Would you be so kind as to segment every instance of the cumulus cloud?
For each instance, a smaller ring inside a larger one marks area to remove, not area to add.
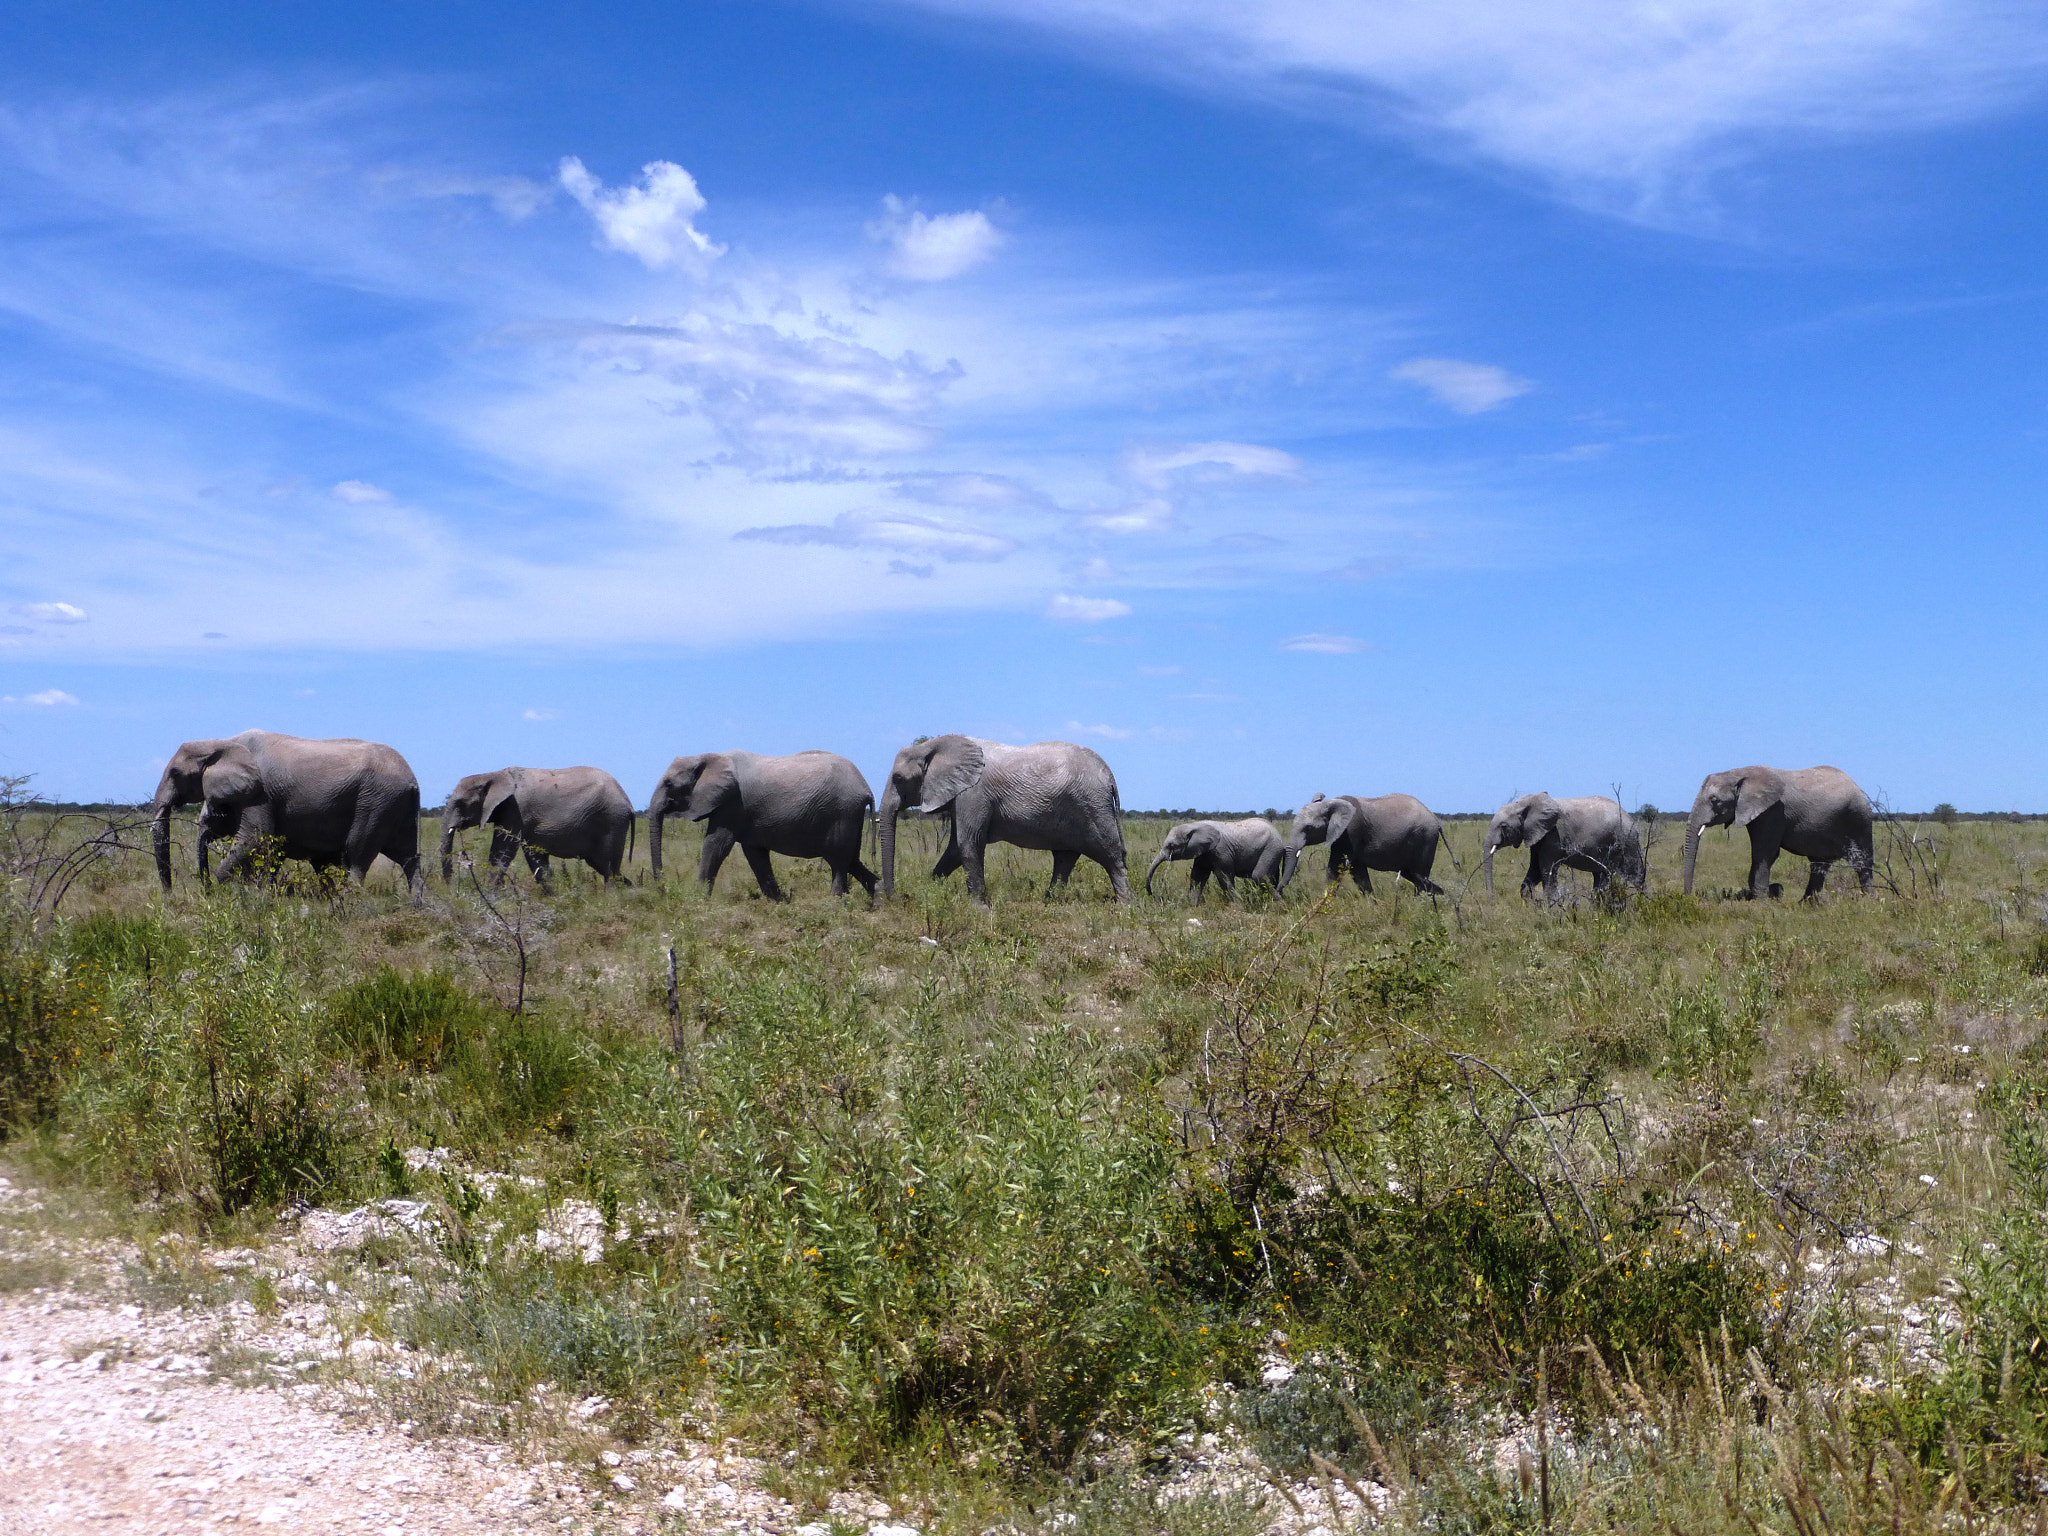
[[[734,535],[736,540],[795,545],[818,545],[848,549],[869,549],[908,554],[927,554],[946,561],[998,561],[1019,547],[1016,539],[956,522],[913,515],[853,512],[841,514],[829,525],[800,524],[747,528]],[[902,574],[927,574],[906,567]]]
[[[1293,637],[1283,642],[1279,648],[1291,652],[1326,655],[1346,655],[1366,653],[1376,649],[1367,641],[1341,634],[1311,632]]]
[[[1453,7],[1427,0],[1177,0],[905,0],[932,9],[1010,19],[1030,27],[1088,38],[1105,63],[1226,90],[1377,131],[1394,131],[1527,170],[1625,212],[1643,211],[1700,171],[1765,150],[1773,138],[1911,130],[1978,119],[2040,92],[2048,39],[2039,8],[1991,0],[1529,0],[1471,0]]]
[[[85,610],[71,603],[60,602],[35,602],[15,605],[12,611],[18,615],[38,622],[71,625],[88,622],[89,616]]]
[[[1102,724],[1086,724],[1076,720],[1068,722],[1066,729],[1075,735],[1096,737],[1111,740],[1128,740],[1136,734],[1134,730]]]
[[[558,176],[561,186],[594,218],[606,247],[633,255],[650,269],[707,262],[724,251],[696,228],[692,220],[708,206],[690,172],[670,161],[653,161],[643,166],[641,185],[608,189],[574,155],[560,161]]]
[[[1164,485],[1188,471],[1195,471],[1193,478],[1207,480],[1260,476],[1294,478],[1301,473],[1300,461],[1291,454],[1265,446],[1224,441],[1133,448],[1125,456],[1125,471],[1141,484]]]
[[[884,215],[867,226],[868,235],[888,246],[887,270],[894,276],[925,282],[944,281],[961,275],[991,259],[1005,242],[1005,236],[981,210],[926,216],[893,194],[883,199]]]
[[[333,486],[330,494],[336,499],[351,504],[388,503],[392,498],[388,491],[372,483],[358,480],[344,480]]]
[[[1051,600],[1045,613],[1048,618],[1059,622],[1096,623],[1130,615],[1132,610],[1128,604],[1113,599],[1084,597],[1068,594],[1057,594]]]
[[[1443,358],[1416,358],[1390,369],[1389,378],[1418,385],[1452,410],[1462,414],[1480,414],[1497,408],[1508,401],[1532,390],[1533,384],[1493,365]]]
[[[80,702],[77,697],[63,690],[53,688],[18,698],[11,696],[0,697],[0,703],[9,705],[22,704],[37,707],[77,707]]]

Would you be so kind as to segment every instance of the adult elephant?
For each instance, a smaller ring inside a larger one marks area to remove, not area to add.
[[[1557,799],[1544,792],[1519,797],[1498,809],[1490,823],[1482,849],[1488,893],[1494,892],[1493,863],[1497,849],[1527,846],[1530,855],[1520,892],[1526,898],[1540,884],[1550,902],[1558,901],[1560,867],[1593,873],[1595,892],[1605,891],[1617,876],[1640,892],[1646,884],[1645,855],[1639,826],[1617,801],[1602,796]]]
[[[1810,860],[1805,899],[1816,899],[1835,860],[1847,859],[1856,870],[1863,891],[1872,889],[1874,852],[1873,815],[1868,797],[1846,773],[1829,765],[1787,771],[1755,765],[1707,775],[1688,820],[1684,850],[1684,890],[1692,892],[1700,833],[1708,826],[1732,825],[1749,829],[1751,864],[1748,894],[1754,900],[1782,893],[1770,880],[1772,867],[1781,850]]]
[[[1380,870],[1408,880],[1421,894],[1443,894],[1430,876],[1442,829],[1438,817],[1413,796],[1397,793],[1377,797],[1325,796],[1319,792],[1296,813],[1285,845],[1281,889],[1294,878],[1301,853],[1309,846],[1326,843],[1330,849],[1327,882],[1337,882],[1348,865],[1359,891],[1372,893],[1369,870]]]
[[[636,818],[629,797],[612,775],[592,766],[557,769],[514,767],[464,777],[449,796],[442,818],[441,869],[444,882],[453,876],[453,842],[458,831],[489,824],[493,829],[489,863],[500,877],[522,847],[537,881],[547,882],[549,857],[583,860],[606,881],[623,878],[622,867],[632,845]]]
[[[662,875],[663,818],[671,814],[708,823],[698,875],[708,893],[733,846],[740,847],[766,899],[785,900],[772,869],[771,852],[799,858],[824,858],[830,869],[832,894],[845,895],[853,878],[872,896],[876,878],[858,857],[874,796],[854,763],[836,754],[814,750],[773,758],[739,750],[674,758],[653,791],[648,810],[651,866],[656,880]]]
[[[926,814],[946,812],[950,825],[949,843],[932,870],[934,880],[964,867],[970,896],[987,906],[984,849],[995,841],[1054,854],[1048,894],[1066,883],[1079,857],[1089,857],[1108,871],[1116,901],[1130,901],[1119,797],[1114,775],[1101,757],[1086,747],[1055,741],[1019,747],[950,733],[913,743],[897,753],[879,808],[882,893],[893,894],[897,815],[908,806]]]
[[[420,796],[416,778],[403,757],[387,745],[354,739],[315,740],[255,730],[227,738],[182,743],[166,765],[153,801],[153,847],[161,884],[167,892],[171,885],[169,826],[172,810],[192,804],[202,805],[195,862],[200,879],[208,879],[209,843],[230,835],[236,840],[218,873],[247,872],[258,849],[266,843],[284,858],[310,862],[317,868],[344,867],[360,882],[380,853],[400,866],[416,898],[423,892],[417,843]]]
[[[1225,896],[1233,895],[1236,878],[1256,880],[1276,889],[1283,855],[1282,841],[1276,829],[1265,819],[1256,817],[1227,822],[1203,820],[1179,824],[1169,830],[1160,852],[1148,870],[1145,889],[1151,894],[1153,878],[1161,864],[1186,859],[1194,860],[1189,882],[1198,902],[1205,899],[1208,880],[1213,874]]]

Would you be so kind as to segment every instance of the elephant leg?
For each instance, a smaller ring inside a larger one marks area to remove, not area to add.
[[[1109,876],[1115,900],[1122,904],[1132,901],[1126,867],[1121,848],[1117,847],[1106,853],[1091,853],[1087,855],[1101,866]]]
[[[1410,869],[1404,875],[1419,893],[1435,896],[1444,894],[1444,889],[1434,881],[1426,871],[1418,872]]]
[[[940,879],[965,866],[956,829],[949,836],[947,845],[934,865],[931,876],[935,880]]]
[[[1221,896],[1226,899],[1235,899],[1235,879],[1229,871],[1219,867],[1214,872]]]
[[[1360,892],[1367,895],[1372,895],[1374,891],[1369,870],[1363,860],[1353,856],[1348,862],[1354,883]]]
[[[846,877],[850,875],[852,879],[859,882],[868,896],[873,899],[878,889],[879,877],[856,856],[845,866],[844,871],[835,881],[835,894],[847,894]]]
[[[1802,899],[1806,901],[1817,901],[1821,895],[1828,874],[1832,867],[1833,860],[1811,859],[1809,863],[1809,877]]]
[[[769,851],[766,847],[742,844],[742,851],[756,879],[763,897],[771,901],[782,901],[787,899],[779,886],[775,876]]]
[[[544,851],[527,844],[523,849],[526,861],[538,885],[546,890],[550,883],[550,870],[549,855]]]
[[[492,839],[489,861],[494,886],[502,882],[518,850],[519,842],[517,836],[508,830],[501,827],[494,829]]]
[[[1330,850],[1326,875],[1326,884],[1334,884],[1340,881],[1345,871],[1348,862],[1340,847],[1333,845]]]
[[[234,843],[217,868],[215,877],[223,881],[235,874],[247,878],[256,873],[255,860],[258,851],[272,834],[267,806],[251,806],[241,813]]]
[[[1063,889],[1067,884],[1080,855],[1077,851],[1063,851],[1054,851],[1051,877],[1045,894],[1048,899],[1058,890]]]
[[[736,834],[727,827],[714,827],[707,830],[700,861],[699,878],[707,893],[713,888],[720,868],[737,842]]]
[[[608,887],[615,881],[622,886],[631,887],[631,880],[622,873],[622,861],[614,855],[611,869],[607,870],[603,863],[596,859],[588,859],[584,861]]]
[[[1776,895],[1771,879],[1772,868],[1780,851],[1780,838],[1774,831],[1760,832],[1758,823],[1751,823],[1751,847],[1752,857],[1749,884],[1750,899],[1763,899]]]

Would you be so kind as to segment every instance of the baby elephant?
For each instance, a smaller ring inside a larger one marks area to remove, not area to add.
[[[1645,856],[1639,828],[1617,801],[1603,797],[1552,798],[1546,792],[1524,796],[1501,807],[1491,821],[1482,850],[1489,894],[1493,889],[1493,859],[1496,848],[1528,846],[1531,858],[1520,891],[1527,898],[1540,882],[1549,901],[1556,903],[1559,893],[1558,868],[1569,867],[1593,873],[1595,892],[1605,891],[1617,876],[1640,892],[1646,885]]]
[[[1205,899],[1208,880],[1213,873],[1226,897],[1232,896],[1237,878],[1255,880],[1277,889],[1284,844],[1276,829],[1262,817],[1226,822],[1203,820],[1176,825],[1169,831],[1161,850],[1148,871],[1145,890],[1151,894],[1153,876],[1163,862],[1193,859],[1190,881],[1198,902]]]
[[[489,861],[496,878],[502,878],[516,851],[522,849],[537,880],[547,882],[549,856],[582,860],[607,881],[624,879],[622,868],[634,841],[635,813],[624,790],[611,775],[595,767],[581,766],[559,769],[512,767],[462,778],[450,796],[443,814],[441,854],[443,881],[453,878],[453,840],[459,830],[488,824],[494,828]]]

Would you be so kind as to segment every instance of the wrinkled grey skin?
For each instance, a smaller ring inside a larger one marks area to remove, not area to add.
[[[1772,865],[1781,850],[1810,860],[1805,900],[1817,899],[1833,861],[1846,858],[1856,870],[1862,890],[1872,889],[1873,813],[1867,797],[1850,777],[1831,765],[1786,771],[1755,765],[1709,775],[1703,782],[1688,822],[1684,850],[1684,890],[1692,892],[1700,832],[1707,826],[1728,825],[1748,828],[1751,846],[1750,898],[1780,895],[1782,888],[1770,881]]]
[[[1276,829],[1265,819],[1256,817],[1227,822],[1204,820],[1179,824],[1171,828],[1146,877],[1145,888],[1150,895],[1154,875],[1162,864],[1185,859],[1194,860],[1189,882],[1198,903],[1205,899],[1208,879],[1214,875],[1225,897],[1233,895],[1236,878],[1255,880],[1277,890],[1283,854],[1282,841]]]
[[[1539,884],[1553,904],[1559,897],[1558,869],[1567,867],[1593,873],[1595,892],[1604,891],[1617,876],[1639,892],[1646,886],[1646,862],[1638,823],[1615,800],[1604,797],[1554,798],[1545,792],[1523,796],[1502,806],[1491,820],[1482,850],[1489,895],[1494,891],[1493,862],[1496,849],[1527,846],[1531,854],[1520,892],[1526,899]]]
[[[547,882],[550,856],[584,861],[605,880],[623,879],[622,868],[632,844],[636,819],[629,797],[613,776],[596,767],[580,766],[561,769],[508,768],[464,777],[449,796],[442,818],[441,870],[444,881],[453,877],[453,843],[458,831],[484,825],[494,827],[489,862],[500,879],[521,847],[537,880]]]
[[[964,867],[971,898],[987,906],[984,864],[985,847],[994,841],[1053,853],[1053,871],[1047,894],[1066,883],[1079,857],[1090,857],[1108,872],[1117,901],[1130,901],[1118,790],[1109,766],[1092,750],[1063,741],[1014,746],[949,734],[907,746],[897,754],[879,809],[882,893],[893,894],[896,819],[906,807],[930,814],[946,811],[952,829],[948,845],[932,870],[935,880]]]
[[[846,895],[852,878],[873,896],[876,876],[859,860],[860,846],[873,800],[871,789],[853,762],[835,754],[814,750],[774,757],[739,751],[676,757],[655,787],[648,809],[651,866],[656,880],[662,875],[662,819],[670,814],[708,823],[698,875],[708,893],[733,846],[739,845],[765,898],[785,900],[773,872],[770,854],[827,860],[833,895]]]
[[[233,836],[233,848],[220,865],[220,876],[249,872],[251,858],[265,840],[285,858],[312,863],[317,869],[344,867],[360,882],[380,853],[400,866],[417,901],[424,891],[417,845],[420,796],[415,776],[403,757],[389,746],[353,739],[314,740],[254,730],[232,737],[182,743],[167,765],[153,799],[153,848],[162,888],[170,890],[169,821],[174,808],[202,805],[196,855],[197,875],[207,881],[210,843]]]
[[[1296,813],[1285,847],[1281,881],[1282,888],[1293,879],[1302,852],[1309,846],[1326,843],[1331,847],[1326,881],[1336,883],[1348,865],[1359,891],[1372,893],[1369,870],[1377,869],[1408,880],[1421,894],[1442,894],[1442,888],[1429,878],[1441,833],[1441,821],[1413,796],[1397,793],[1378,797],[1326,796],[1319,793]]]

